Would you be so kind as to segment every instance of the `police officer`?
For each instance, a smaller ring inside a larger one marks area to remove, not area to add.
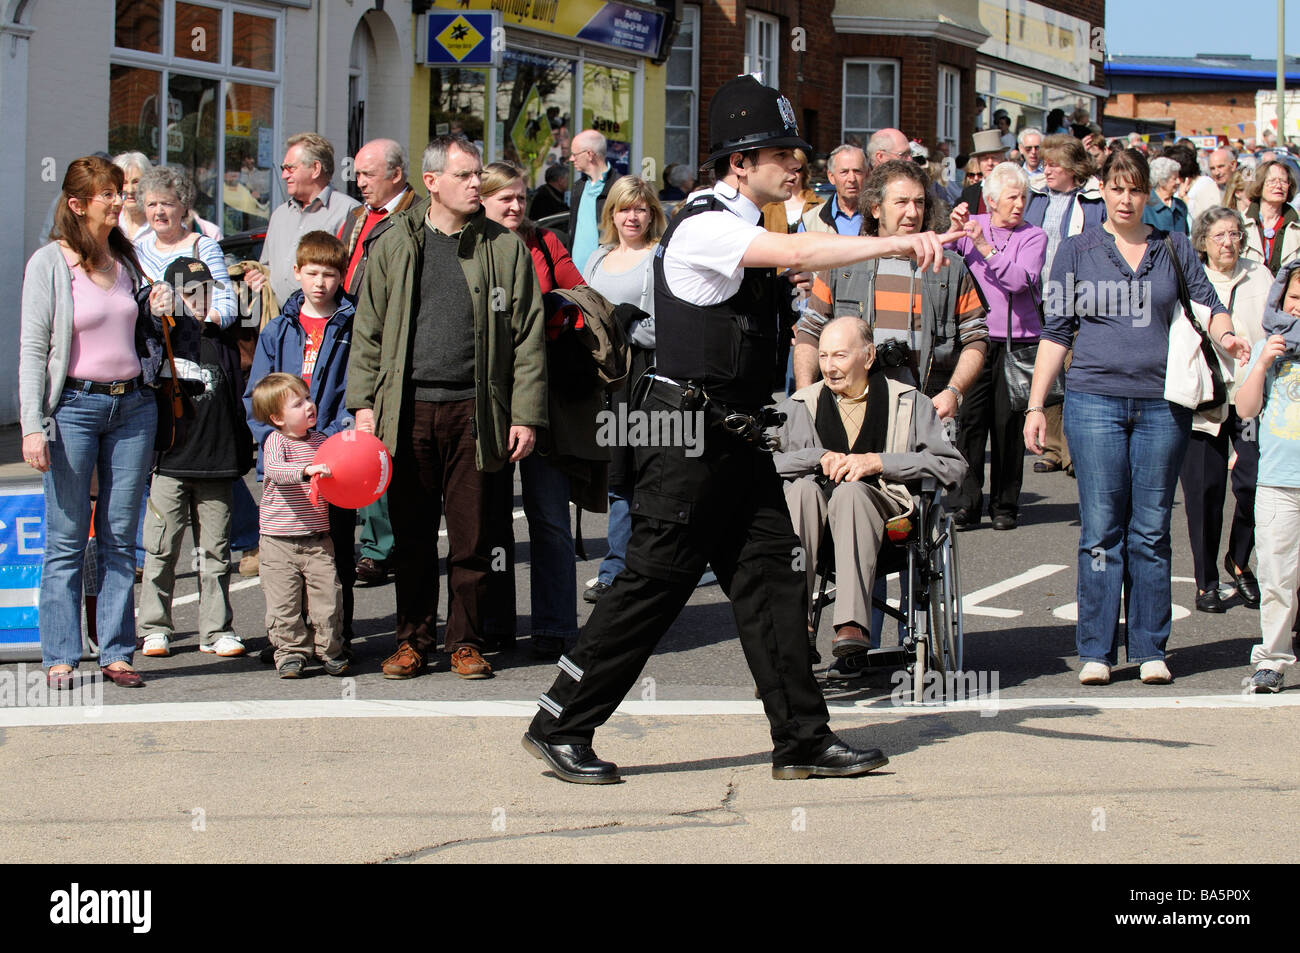
[[[942,239],[933,233],[873,239],[821,233],[779,234],[762,229],[760,207],[789,198],[797,180],[796,148],[813,151],[800,137],[789,100],[745,75],[722,85],[710,106],[711,155],[717,185],[685,204],[660,242],[654,260],[658,366],[641,408],[654,414],[704,412],[704,452],[681,446],[636,447],[637,473],[626,567],[598,603],[573,652],[560,658],[557,681],[539,699],[540,709],[523,739],[524,750],[546,762],[560,779],[581,783],[618,782],[617,765],[598,759],[591,746],[594,730],[610,717],[638,677],[653,650],[690,597],[706,565],[711,566],[733,606],[742,647],[771,726],[774,779],[859,776],[888,763],[879,749],[855,750],[830,732],[826,704],[810,668],[805,580],[795,561],[798,548],[781,485],[762,435],[778,356],[778,306],[791,287],[776,276],[777,267],[805,273],[886,255],[913,256],[923,269],[942,261]]]

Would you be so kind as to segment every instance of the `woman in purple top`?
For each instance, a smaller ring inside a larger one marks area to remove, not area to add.
[[[1151,188],[1146,158],[1134,149],[1112,152],[1101,167],[1107,222],[1062,241],[1044,292],[1046,320],[1038,353],[1024,432],[1027,448],[1040,454],[1046,428],[1042,405],[1049,386],[1061,370],[1072,339],[1074,357],[1066,378],[1065,427],[1078,481],[1081,531],[1077,566],[1077,644],[1083,685],[1105,685],[1118,658],[1120,608],[1127,613],[1127,660],[1139,663],[1144,683],[1164,684],[1173,680],[1164,659],[1171,623],[1171,515],[1174,491],[1189,439],[1194,411],[1163,399],[1169,329],[1180,305],[1176,261],[1184,274],[1191,299],[1210,308],[1209,334],[1219,348],[1244,362],[1250,343],[1234,334],[1232,319],[1220,302],[1186,236],[1154,229],[1141,220]]]
[[[954,227],[967,232],[952,248],[963,256],[986,301],[989,347],[980,376],[964,397],[958,419],[957,447],[970,465],[955,498],[954,524],[960,529],[974,529],[981,519],[985,444],[992,435],[989,512],[994,530],[1010,530],[1016,528],[1024,458],[1023,414],[1011,410],[1003,367],[1008,347],[1019,350],[1035,346],[1041,333],[1039,280],[1045,259],[1047,236],[1041,228],[1023,222],[1030,187],[1027,174],[1017,163],[1005,162],[997,165],[981,184],[988,214],[970,215],[964,202],[951,213]]]

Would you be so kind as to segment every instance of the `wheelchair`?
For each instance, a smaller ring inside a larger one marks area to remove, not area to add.
[[[926,693],[927,672],[937,673],[946,698],[957,679],[944,677],[962,672],[964,629],[956,534],[950,516],[942,507],[943,488],[931,477],[909,485],[915,505],[910,516],[889,522],[877,562],[876,580],[898,573],[907,597],[897,609],[872,593],[872,607],[903,625],[899,645],[872,649],[849,658],[866,657],[862,668],[906,666],[912,677],[912,699],[934,696],[934,689]],[[829,531],[824,537],[817,558],[817,591],[810,609],[810,649],[814,663],[821,661],[815,645],[822,613],[834,600],[833,547]]]

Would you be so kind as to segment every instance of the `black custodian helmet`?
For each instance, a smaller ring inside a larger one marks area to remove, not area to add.
[[[763,85],[750,75],[743,75],[728,81],[715,94],[709,106],[710,152],[706,165],[734,152],[762,148],[789,147],[802,149],[811,156],[812,147],[800,137],[794,112],[789,100],[775,89]]]

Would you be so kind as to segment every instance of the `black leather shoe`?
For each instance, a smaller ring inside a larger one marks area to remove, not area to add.
[[[1243,569],[1237,566],[1229,554],[1225,554],[1224,565],[1236,590],[1244,605],[1253,609],[1259,608],[1261,598],[1259,586],[1256,577],[1247,569]]]
[[[619,783],[620,779],[615,764],[598,759],[590,745],[554,745],[543,742],[526,732],[522,739],[523,748],[531,755],[547,763],[560,779],[574,783],[591,784]]]
[[[1033,471],[1037,473],[1042,473],[1057,472],[1062,469],[1061,465],[1057,462],[1040,460],[1033,463]]]
[[[803,779],[811,777],[852,777],[866,774],[887,764],[888,760],[879,749],[855,749],[837,740],[810,763],[797,765],[773,765],[772,778],[778,780]]]
[[[992,517],[992,529],[1001,531],[1014,530],[1017,526],[1017,517],[1007,514],[1000,514]]]
[[[978,516],[974,516],[966,509],[962,507],[958,507],[952,511],[952,520],[954,528],[959,531],[965,531],[972,530],[978,527],[979,521]]]
[[[1217,586],[1203,592],[1198,592],[1195,602],[1195,606],[1198,611],[1209,613],[1224,613],[1226,610],[1220,599]]]
[[[585,589],[583,595],[583,600],[594,605],[611,587],[610,584],[598,581]]]

